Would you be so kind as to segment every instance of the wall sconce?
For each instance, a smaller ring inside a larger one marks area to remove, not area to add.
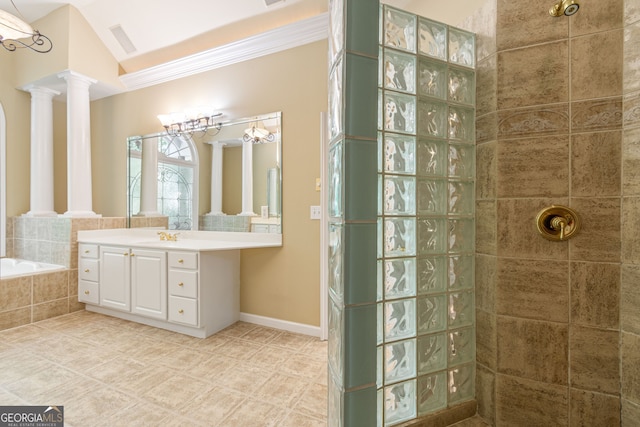
[[[245,132],[243,136],[243,141],[246,142],[252,141],[254,144],[258,144],[270,142],[274,142],[276,138],[275,134],[271,133],[271,132],[264,128],[260,128],[253,124],[250,128],[245,129]]]
[[[192,135],[197,132],[206,133],[211,129],[215,129],[217,133],[222,128],[222,123],[214,119],[221,117],[223,113],[212,113],[205,108],[204,109],[192,110],[182,113],[178,113],[162,114],[157,116],[169,136],[178,136],[184,134]]]

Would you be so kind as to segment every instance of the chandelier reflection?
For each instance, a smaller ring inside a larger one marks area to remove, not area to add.
[[[249,128],[245,129],[245,132],[243,136],[243,142],[252,142],[255,144],[260,144],[264,143],[273,142],[276,140],[276,135],[266,129],[255,126],[257,125],[253,125]]]
[[[50,39],[31,27],[24,19],[0,9],[0,43],[6,50],[11,52],[15,51],[19,48],[26,48],[39,53],[46,53],[52,50],[52,43]],[[18,14],[22,17],[12,0],[11,3]]]
[[[178,136],[186,134],[190,136],[196,133],[207,134],[213,132],[214,135],[219,132],[223,124],[215,119],[222,117],[222,113],[212,113],[201,110],[194,110],[189,112],[181,113],[162,114],[157,116],[168,135],[173,136]]]

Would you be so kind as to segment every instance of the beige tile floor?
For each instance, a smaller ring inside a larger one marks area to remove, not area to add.
[[[240,322],[206,339],[199,339],[85,311],[75,313],[0,332],[0,405],[64,405],[66,427],[198,426],[251,427],[267,426],[284,427],[326,426],[327,364],[327,344],[316,338]]]

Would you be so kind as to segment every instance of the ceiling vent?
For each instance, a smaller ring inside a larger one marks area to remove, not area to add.
[[[112,33],[125,52],[128,54],[135,52],[137,50],[128,36],[120,25],[115,26],[108,28]]]
[[[277,3],[281,1],[284,1],[282,0],[265,0],[266,7],[267,6],[269,6],[275,3]]]

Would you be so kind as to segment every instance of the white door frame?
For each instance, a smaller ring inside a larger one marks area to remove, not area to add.
[[[320,336],[321,340],[328,340],[328,236],[328,213],[327,187],[328,147],[329,143],[328,138],[328,116],[326,112],[321,112],[320,122],[321,126],[320,139],[320,152],[321,156],[320,167],[320,200],[321,208],[320,231]]]

